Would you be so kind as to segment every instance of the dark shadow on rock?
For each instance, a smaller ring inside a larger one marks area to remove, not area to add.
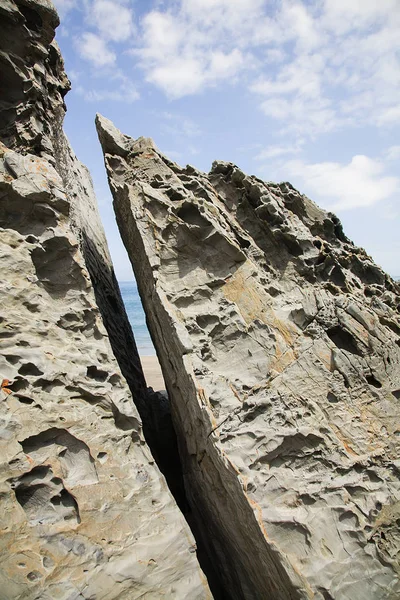
[[[82,251],[92,282],[96,298],[110,341],[115,356],[131,390],[133,399],[141,417],[145,439],[160,470],[163,474],[179,508],[185,517],[197,542],[197,554],[200,565],[206,575],[215,600],[230,600],[221,587],[220,580],[210,560],[210,555],[203,541],[205,537],[192,513],[186,494],[182,466],[179,454],[177,436],[173,425],[169,400],[166,393],[155,392],[152,388],[147,388],[136,344],[114,272],[105,262],[95,245],[84,232],[82,238]]]
[[[147,388],[136,344],[121,295],[114,271],[104,260],[94,244],[84,231],[82,234],[82,250],[95,293],[96,301],[109,337],[113,352],[126,379],[141,417],[145,421],[147,397]]]

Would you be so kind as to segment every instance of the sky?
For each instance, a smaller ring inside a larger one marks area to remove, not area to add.
[[[400,0],[53,0],[62,19],[56,35],[73,89],[66,95],[67,113],[64,128],[79,159],[90,168],[98,201],[118,280],[132,280],[132,272],[116,226],[100,148],[94,125],[96,111],[111,119],[126,135],[152,137],[161,151],[181,165],[191,164],[207,173],[215,159],[233,162],[246,172],[268,181],[288,181],[326,210],[334,211],[342,221],[346,234],[392,276],[400,275]]]

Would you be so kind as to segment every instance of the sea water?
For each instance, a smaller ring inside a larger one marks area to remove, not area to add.
[[[140,356],[155,356],[156,353],[149,334],[146,324],[145,316],[138,291],[136,282],[119,282],[122,298],[124,302],[128,318],[132,328]]]

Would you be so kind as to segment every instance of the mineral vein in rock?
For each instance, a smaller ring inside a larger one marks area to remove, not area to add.
[[[400,352],[399,287],[361,250],[348,241],[336,216],[319,208],[289,184],[270,184],[246,175],[231,163],[215,162],[208,176],[189,166],[183,169],[163,156],[148,138],[131,139],[117,131],[109,120],[96,117],[119,227],[132,262],[168,389],[184,467],[188,495],[198,519],[203,520],[206,542],[233,598],[287,600],[291,598],[350,600],[393,600],[399,597],[400,439]]]

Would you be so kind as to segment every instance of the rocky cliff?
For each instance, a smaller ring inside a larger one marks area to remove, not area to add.
[[[210,598],[207,584],[196,560],[195,543],[144,440],[139,416],[123,374],[127,378],[139,409],[147,402],[147,391],[133,338],[121,301],[88,172],[73,154],[61,129],[65,110],[63,98],[70,87],[53,33],[59,19],[50,0],[3,0],[0,5],[0,248],[2,275],[0,285],[0,382],[0,579],[1,599],[45,600],[166,598]],[[110,342],[114,347],[120,366],[115,361]]]
[[[205,543],[233,599],[394,600],[400,596],[399,567],[400,477],[400,300],[399,287],[359,248],[355,247],[346,237],[336,216],[323,211],[289,184],[268,183],[246,175],[232,163],[215,162],[208,176],[189,166],[183,169],[163,156],[148,138],[131,139],[117,131],[110,121],[96,117],[119,227],[132,263],[169,394],[190,503],[203,530]]]

